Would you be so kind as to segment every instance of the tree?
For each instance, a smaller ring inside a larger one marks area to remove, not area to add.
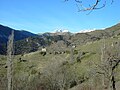
[[[88,6],[87,6],[82,3],[86,2],[83,0],[74,0],[74,2],[75,2],[78,9],[78,12],[85,11],[91,11],[88,13],[90,13],[94,10],[100,9],[105,7],[106,5],[106,1],[108,0],[92,0],[91,3],[90,2]],[[109,0],[111,3],[111,5],[114,1],[115,0]],[[69,0],[65,0],[65,2],[67,1],[71,1]]]
[[[107,88],[109,90],[116,90],[116,74],[117,70],[116,72],[118,66],[120,62],[120,47],[118,42],[114,42],[116,43],[112,43],[112,45],[108,45],[106,48],[105,42],[103,48],[102,48],[101,63],[100,65],[97,65],[100,70],[101,71],[96,72],[102,75],[102,83],[103,89]]]
[[[74,52],[74,49],[71,44],[70,49],[70,62],[71,64],[74,63],[74,54],[73,56]]]
[[[12,62],[14,53],[13,47],[14,35],[14,31],[12,31],[12,32],[8,39],[7,48],[7,74],[8,86],[8,90],[13,90],[12,79],[13,65],[13,60]]]
[[[71,87],[75,86],[77,82],[75,81],[77,77],[77,74],[76,76],[74,68],[70,67],[71,66],[68,61],[67,62],[64,58],[60,57],[54,57],[54,60],[50,61],[52,62],[48,64],[50,65],[46,65],[48,66],[44,68],[41,73],[41,78],[40,82],[41,80],[41,85],[43,85],[44,89],[47,90],[67,90]]]

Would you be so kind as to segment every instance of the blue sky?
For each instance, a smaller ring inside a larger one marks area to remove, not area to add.
[[[107,4],[105,8],[98,10],[93,11],[91,14],[87,15],[85,15],[89,12],[77,12],[77,10],[76,3],[72,2],[75,0],[71,0],[68,2],[63,2],[63,0],[0,0],[0,24],[11,27],[15,29],[22,30],[27,30],[32,32],[35,33],[52,32],[57,29],[66,29],[70,31],[71,32],[79,32],[80,30],[93,29],[99,29],[109,27],[116,24],[120,22],[120,10],[119,12],[120,6],[120,1],[118,0],[114,0],[114,2],[111,6],[110,2],[107,2]],[[95,0],[86,0],[85,5],[86,5]],[[111,0],[106,0],[109,1]]]

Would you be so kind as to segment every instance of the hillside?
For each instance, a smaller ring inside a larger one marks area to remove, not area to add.
[[[109,80],[112,80],[109,77],[109,72],[111,78],[111,73],[109,71],[114,64],[120,59],[120,24],[116,25],[111,27],[104,30],[98,30],[90,32],[85,33],[69,34],[71,33],[64,34],[60,34],[46,33],[38,36],[30,37],[20,40],[16,41],[15,44],[15,48],[16,54],[20,54],[14,56],[13,65],[14,66],[13,71],[14,71],[13,75],[14,79],[13,80],[14,86],[12,87],[16,90],[16,89],[23,90],[103,90],[102,81],[103,78],[101,78],[104,73],[105,77],[105,84],[104,88],[108,88],[107,84]],[[6,59],[7,57],[4,55],[0,55],[0,90],[6,90],[7,81],[6,72],[7,74]],[[120,86],[119,87],[120,81],[120,68],[119,63],[115,69],[114,74],[116,89],[117,90],[119,90]],[[43,46],[45,47],[47,51],[45,55],[41,54],[41,50]],[[109,61],[109,58],[113,60],[112,66],[109,66],[111,62],[107,62],[105,61]],[[72,48],[71,49],[71,44],[76,45],[76,47]],[[103,55],[102,49],[105,53]],[[102,54],[105,58],[100,58],[102,57]],[[108,90],[110,89],[105,89]]]
[[[73,57],[74,62],[73,64],[69,64],[71,56],[71,54],[67,52],[65,53],[60,54],[56,54],[52,53],[53,54],[47,53],[45,56],[41,55],[40,50],[30,53],[22,55],[16,55],[14,59],[14,78],[15,82],[14,84],[14,88],[18,88],[24,90],[34,90],[36,87],[37,89],[36,90],[49,90],[50,89],[42,89],[41,89],[41,85],[43,87],[49,88],[50,87],[53,89],[51,89],[50,90],[58,90],[53,88],[55,88],[50,85],[57,85],[59,82],[59,86],[61,86],[61,88],[64,84],[66,88],[68,86],[65,84],[70,84],[69,90],[89,90],[91,87],[91,90],[103,90],[99,87],[101,86],[100,81],[101,80],[99,74],[96,74],[96,65],[98,65],[100,64],[101,56],[101,46],[103,46],[103,42],[105,41],[105,44],[108,45],[112,45],[112,43],[120,42],[120,35],[112,37],[111,37],[110,38],[102,39],[88,43],[82,45],[78,45],[75,49]],[[5,64],[6,58],[5,56],[0,56],[1,66],[0,72],[1,78],[2,78],[2,74],[4,78],[2,79],[0,80],[3,82],[2,80],[5,80],[5,75],[4,75],[6,72]],[[120,67],[119,67],[116,69],[117,71],[116,85],[117,89],[115,90],[119,90],[120,76]],[[82,57],[79,57],[80,53],[81,52],[83,53],[82,56]],[[70,48],[66,49],[70,52]],[[5,84],[3,86],[5,89]],[[79,58],[81,58],[80,61]],[[19,83],[19,87],[18,85]]]
[[[113,37],[120,35],[120,24],[116,24],[118,25],[115,25],[111,27],[107,28],[103,30],[97,30],[90,32],[83,33],[79,33],[73,34],[69,32],[65,33],[60,32],[52,33],[46,33],[42,34],[37,37],[32,37],[28,38],[28,42],[26,42],[26,39],[22,40],[16,42],[16,54],[21,54],[21,51],[27,53],[34,51],[36,51],[44,46],[50,50],[48,51],[53,51],[57,50],[59,51],[64,50],[62,51],[66,50],[63,48],[69,48],[71,44],[76,45],[76,46],[83,45],[90,42],[98,41],[104,38],[108,38]],[[34,46],[36,47],[33,47]]]
[[[0,54],[5,54],[6,52],[6,44],[8,40],[9,35],[10,35],[12,30],[14,30],[14,40],[16,41],[24,39],[29,37],[36,36],[37,36],[37,35],[27,31],[22,30],[20,31],[21,30],[16,30],[6,26],[0,25]]]
[[[71,39],[73,43],[75,43],[79,45],[80,44],[84,44],[85,43],[94,41],[99,40],[105,38],[113,37],[119,35],[120,35],[120,23],[117,24],[111,27],[107,28],[103,30],[97,30],[89,32],[83,33],[78,33],[73,36],[72,37]]]
[[[0,43],[6,43],[10,34],[11,34],[11,31],[14,30],[14,35],[15,33],[14,39],[15,41],[19,40],[32,36],[37,36],[37,35],[27,31],[22,30],[20,31],[21,30],[16,30],[8,27],[6,26],[0,25]]]
[[[50,33],[46,33],[38,35],[30,33],[31,32],[23,31],[19,31],[15,30],[15,41],[16,39],[15,46],[15,54],[21,54],[26,53],[33,52],[38,50],[44,46],[48,48],[53,51],[55,49],[50,47],[58,46],[56,45],[60,43],[61,43],[61,47],[66,48],[66,47],[70,47],[71,44],[73,44],[77,46],[78,45],[83,45],[89,42],[99,41],[100,40],[104,38],[108,38],[116,36],[120,34],[120,24],[117,24],[113,26],[105,29],[103,30],[97,30],[89,32],[83,33],[79,33],[73,34],[69,32],[60,32]],[[6,46],[2,43],[5,42],[6,42],[9,35],[12,29],[7,27],[1,26],[2,28],[0,29],[1,31],[1,38],[0,40],[2,40],[1,43],[1,47],[5,47],[3,48],[1,48],[0,51],[1,54],[5,54],[6,50]]]

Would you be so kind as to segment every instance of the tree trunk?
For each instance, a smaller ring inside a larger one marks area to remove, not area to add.
[[[105,38],[103,41],[103,45],[101,49],[101,64],[102,64],[104,60],[102,59],[104,59],[105,51],[104,52],[105,48]],[[102,88],[102,90],[105,90],[105,77],[103,73],[101,76]]]
[[[74,61],[74,56],[73,55],[74,51],[73,47],[70,47],[70,63],[72,64]]]
[[[112,89],[115,90],[116,90],[115,84],[116,82],[115,83],[115,78],[113,74],[112,77]]]
[[[9,37],[7,45],[7,77],[8,83],[7,87],[8,85],[8,90],[13,90],[12,79],[12,75],[13,69],[12,71],[13,63],[12,61],[13,57],[13,43],[14,35],[14,31],[12,31],[12,33]]]

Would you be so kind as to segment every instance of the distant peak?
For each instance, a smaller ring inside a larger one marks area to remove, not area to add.
[[[94,31],[97,29],[87,29],[85,30],[80,30],[79,33],[84,33]]]
[[[55,35],[65,35],[70,32],[68,31],[70,30],[64,29],[57,29],[52,32],[51,33]]]
[[[65,29],[58,29],[54,31],[56,32],[54,33],[60,33],[69,32],[69,30]]]

